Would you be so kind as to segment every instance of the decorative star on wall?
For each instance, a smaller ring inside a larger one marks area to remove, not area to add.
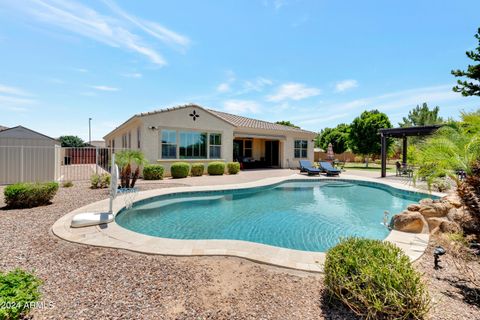
[[[189,115],[191,118],[192,116],[193,121],[197,121],[195,120],[200,117],[199,114],[197,114],[195,110],[190,114]]]

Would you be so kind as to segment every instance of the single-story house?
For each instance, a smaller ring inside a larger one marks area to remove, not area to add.
[[[17,126],[0,130],[0,184],[8,184],[20,182],[39,182],[56,180],[59,170],[59,158],[60,142],[52,138],[40,133],[22,126]]]
[[[282,125],[223,112],[191,104],[187,105],[134,115],[104,137],[108,147],[115,149],[134,149],[141,150],[150,163],[158,163],[164,165],[167,171],[172,163],[178,161],[207,163],[213,161],[239,161],[243,168],[257,168],[261,167],[282,168],[297,168],[300,160],[314,160],[314,140],[316,133],[298,128]]]

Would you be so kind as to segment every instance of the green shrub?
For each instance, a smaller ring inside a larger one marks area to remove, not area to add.
[[[238,162],[228,162],[227,165],[227,169],[229,174],[237,174],[240,170],[240,163]]]
[[[31,274],[20,269],[16,269],[6,273],[0,272],[0,319],[17,319],[22,318],[27,314],[34,303],[39,301],[41,297],[39,290],[39,286],[41,285],[41,280]]]
[[[66,180],[68,181],[64,181],[62,184],[63,189],[64,188],[68,188],[73,187],[73,182],[70,180]]]
[[[58,182],[48,182],[44,183],[19,183],[7,186],[4,190],[4,196],[7,207],[14,208],[29,208],[49,204],[55,195],[59,187]]]
[[[174,178],[184,178],[188,176],[190,170],[190,166],[188,163],[184,162],[176,162],[172,164],[170,169],[171,171],[171,176]]]
[[[148,164],[150,165],[145,165],[143,169],[143,179],[148,180],[162,180],[164,176],[164,168],[162,165],[152,164]]]
[[[328,292],[334,297],[341,301],[359,316],[371,319],[423,319],[429,309],[430,301],[426,286],[422,281],[419,273],[415,271],[409,259],[402,251],[392,243],[366,239],[350,238],[343,240],[336,246],[330,249],[327,253],[325,264],[325,282]]]
[[[225,164],[224,162],[216,161],[208,164],[208,166],[207,170],[209,175],[223,175],[225,171]]]
[[[202,163],[193,163],[191,167],[191,175],[194,176],[202,176],[204,172],[205,168],[204,164]]]
[[[92,189],[105,188],[109,187],[110,183],[110,174],[106,173],[104,173],[100,175],[95,173],[90,177],[91,187]]]

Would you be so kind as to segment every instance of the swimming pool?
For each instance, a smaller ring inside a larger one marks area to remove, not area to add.
[[[375,239],[383,239],[390,233],[382,223],[385,210],[393,214],[404,210],[408,205],[426,197],[425,194],[400,190],[379,183],[342,180],[336,179],[319,181],[288,181],[269,186],[233,190],[186,192],[158,196],[136,202],[132,208],[120,211],[116,217],[117,224],[126,229],[151,236],[176,239],[219,239],[242,240],[298,250],[322,252],[335,245],[342,237],[359,236]]]

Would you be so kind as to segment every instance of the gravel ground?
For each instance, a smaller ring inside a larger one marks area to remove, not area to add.
[[[61,188],[50,206],[20,210],[0,210],[0,270],[8,270],[18,267],[34,271],[44,282],[42,288],[45,307],[34,309],[31,314],[34,319],[246,319],[355,319],[353,315],[337,304],[331,305],[324,296],[322,275],[289,270],[256,263],[243,259],[231,257],[173,257],[138,254],[122,250],[91,247],[67,242],[54,237],[49,228],[58,218],[76,208],[107,197],[107,190],[90,190],[87,184],[76,183],[73,188]],[[466,298],[466,289],[450,281],[456,276],[455,270],[448,265],[448,259],[444,259],[445,269],[434,272],[431,251],[416,263],[419,270],[424,272],[435,300],[431,314],[433,319],[480,319],[480,305]],[[165,184],[140,184],[140,189],[176,186],[172,183]],[[4,206],[0,199],[0,207]]]

